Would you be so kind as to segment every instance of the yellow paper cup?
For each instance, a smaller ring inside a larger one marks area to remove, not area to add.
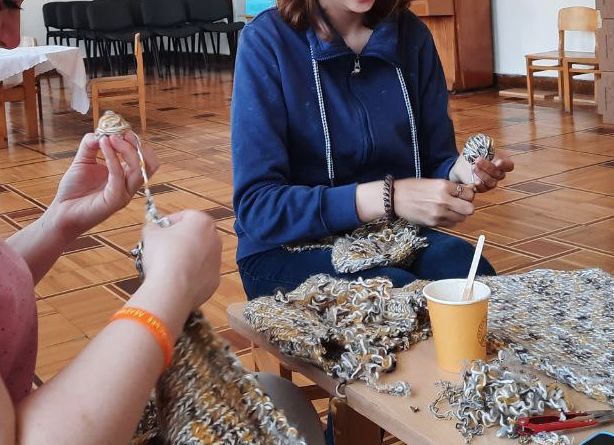
[[[478,359],[486,360],[488,302],[491,294],[490,288],[485,284],[475,281],[474,283],[472,300],[461,301],[466,279],[447,279],[433,282],[424,287],[423,292],[427,302],[435,345],[438,364],[444,370],[457,373],[461,370],[466,362]]]

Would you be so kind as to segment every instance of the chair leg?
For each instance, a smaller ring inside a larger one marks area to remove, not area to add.
[[[151,40],[153,57],[154,59],[154,63],[159,77],[162,77],[162,73],[160,63],[160,53],[157,42],[157,37],[154,36]]]
[[[100,116],[100,109],[99,96],[98,92],[96,88],[92,88],[91,96],[92,102],[92,109],[93,123],[94,131],[96,130]]]
[[[564,92],[564,84],[563,77],[564,73],[562,69],[558,71],[558,76],[557,80],[558,86],[558,94],[559,100],[563,100]]]
[[[146,118],[146,107],[145,94],[144,85],[139,85],[138,89],[139,99],[138,98],[139,104],[139,110],[141,125],[141,129],[142,135],[145,135],[147,129]]]
[[[4,101],[0,101],[0,148],[6,148],[8,145],[8,130],[6,116],[6,104]]]
[[[569,72],[570,65],[565,59],[563,62],[564,80],[564,108],[566,112],[573,113],[573,75]]]
[[[533,78],[533,73],[531,69],[532,63],[532,59],[526,58],[527,85],[527,86],[528,104],[531,107],[535,106],[534,105],[534,99]]]
[[[40,78],[36,77],[36,92],[37,96],[38,116],[40,121],[42,121],[43,117],[42,104],[42,95],[41,91]]]

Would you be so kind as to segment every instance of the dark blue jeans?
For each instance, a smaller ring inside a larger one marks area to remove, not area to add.
[[[389,278],[397,288],[418,279],[432,280],[467,277],[475,247],[460,238],[431,229],[422,229],[420,234],[427,237],[429,246],[420,251],[408,270],[394,267],[379,267],[352,274],[337,274],[332,264],[330,250],[315,250],[293,253],[280,248],[249,256],[238,262],[243,285],[249,299],[273,294],[278,289],[290,291],[314,274],[323,273],[342,278],[353,279],[360,277],[367,278],[384,276]],[[482,257],[478,269],[478,275],[495,275],[495,271],[486,259]]]

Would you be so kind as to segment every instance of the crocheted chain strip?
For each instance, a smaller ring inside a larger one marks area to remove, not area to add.
[[[475,361],[464,371],[461,385],[455,385],[450,382],[441,381],[437,384],[442,388],[435,401],[430,404],[429,409],[437,419],[455,420],[457,429],[467,444],[476,436],[484,434],[486,428],[498,426],[497,437],[518,438],[513,421],[521,417],[543,414],[545,408],[555,409],[561,411],[569,411],[570,405],[565,398],[564,390],[558,384],[546,385],[539,379],[523,370],[514,371],[504,365],[504,354],[500,353],[499,359],[489,362]]]
[[[570,272],[549,270],[537,270],[520,275],[479,278],[492,288],[488,324],[490,340],[497,349],[506,348],[514,353],[520,361],[564,383],[594,399],[614,405],[614,298],[614,277],[598,268]]]
[[[132,443],[133,445],[166,444],[206,445],[210,444],[255,445],[307,445],[294,428],[290,427],[284,415],[274,407],[269,397],[263,393],[254,376],[248,373],[226,344],[215,333],[200,313],[192,313],[184,328],[184,332],[175,345],[174,357],[171,366],[159,379],[154,396],[147,407]],[[159,215],[150,192],[148,178],[139,138],[135,134],[146,196],[145,219],[164,227],[171,225],[169,219]],[[132,127],[119,115],[107,110],[100,120],[96,132],[98,137],[127,133]],[[139,274],[143,276],[142,260],[143,246],[142,242],[132,251]]]
[[[327,275],[315,275],[291,292],[278,292],[274,297],[262,297],[247,304],[244,313],[246,319],[259,332],[264,333],[269,341],[277,345],[284,354],[302,358],[321,368],[330,375],[344,382],[363,381],[378,391],[396,395],[407,395],[411,391],[408,382],[398,382],[387,385],[378,383],[381,372],[391,372],[396,366],[396,352],[406,349],[411,345],[429,336],[430,330],[426,312],[426,303],[420,292],[425,282],[415,282],[403,289],[393,289],[391,281],[383,278],[351,281],[332,278]]]
[[[493,159],[495,154],[494,141],[491,137],[482,133],[479,133],[468,138],[463,149],[463,156],[470,164],[474,164],[479,157],[489,160]]]
[[[331,258],[333,266],[338,273],[353,273],[372,268],[382,266],[396,265],[401,267],[410,265],[413,258],[418,250],[427,246],[426,238],[420,237],[418,227],[400,218],[391,222],[386,217],[363,225],[347,235],[335,237],[328,237],[320,241],[309,243],[298,243],[285,246],[288,251],[295,252],[317,249],[332,249]]]

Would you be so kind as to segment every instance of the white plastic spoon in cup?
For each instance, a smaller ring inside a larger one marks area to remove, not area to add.
[[[485,241],[485,236],[480,234],[478,240],[473,258],[467,279],[463,293],[462,298],[463,302],[472,299],[473,289],[473,285],[478,266],[482,253]]]

